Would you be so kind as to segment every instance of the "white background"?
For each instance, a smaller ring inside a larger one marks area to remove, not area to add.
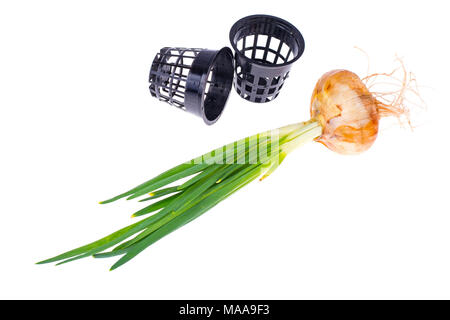
[[[446,1],[170,1],[2,1],[0,5],[0,195],[0,298],[135,298],[154,299],[177,298],[286,298],[290,299],[339,298],[450,298],[449,119],[448,87],[449,81],[448,6]],[[35,262],[99,238],[131,223],[130,214],[142,206],[138,203],[122,201],[101,207],[97,202],[128,189],[177,164],[219,146],[251,134],[308,119],[310,94],[319,76],[332,69],[345,68],[366,76],[367,58],[354,45],[367,51],[372,72],[391,72],[396,54],[403,58],[408,69],[415,73],[429,110],[414,120],[418,127],[413,131],[387,125],[372,148],[360,156],[340,156],[313,142],[291,154],[277,172],[263,182],[254,182],[193,222],[151,246],[131,262],[113,272],[107,272],[114,259],[95,260],[91,258],[58,267],[50,265],[36,266]],[[205,47],[215,49],[229,45],[228,32],[233,23],[243,16],[258,13],[272,14],[288,20],[299,28],[306,40],[305,54],[295,65],[279,97],[269,104],[251,104],[232,92],[222,119],[209,128],[201,120],[150,97],[148,90],[148,72],[155,53],[163,46]]]

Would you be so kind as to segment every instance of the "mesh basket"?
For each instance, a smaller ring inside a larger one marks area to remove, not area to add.
[[[268,102],[276,98],[281,90],[293,63],[300,58],[303,53],[305,45],[304,40],[300,32],[290,23],[282,19],[273,16],[263,15],[252,15],[244,18],[236,22],[232,27],[229,34],[231,43],[235,53],[235,73],[234,86],[239,95],[249,101],[260,103]]]
[[[174,106],[201,117],[209,125],[215,123],[220,116],[224,108],[231,89],[233,76],[233,60],[232,51],[226,47],[219,50],[214,50],[187,48],[166,47],[161,49],[154,59],[151,67],[149,81],[151,95]]]

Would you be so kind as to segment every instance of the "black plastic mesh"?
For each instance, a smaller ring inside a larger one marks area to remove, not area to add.
[[[224,108],[232,87],[233,71],[233,58],[232,51],[226,47],[219,50],[198,49],[190,48],[171,48],[167,47],[160,50],[154,59],[151,69],[149,78],[150,86],[150,91],[153,96],[172,105],[201,117],[208,124],[213,124],[220,116]]]
[[[185,109],[184,101],[187,78],[194,60],[202,49],[172,48],[167,47],[160,50],[153,62],[150,73],[150,91],[152,95],[160,100],[180,108]]]
[[[240,96],[250,101],[261,103],[270,101],[276,98],[283,86],[284,82],[289,75],[289,71],[293,62],[300,58],[304,50],[304,41],[302,36],[298,30],[288,22],[276,17],[264,15],[254,15],[242,19],[235,23],[230,32],[230,40],[235,52],[235,74],[234,85],[236,90]]]

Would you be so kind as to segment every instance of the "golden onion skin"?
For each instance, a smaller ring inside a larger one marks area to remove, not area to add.
[[[319,121],[323,129],[322,135],[316,140],[335,152],[342,154],[357,154],[365,151],[370,148],[376,139],[378,132],[379,121],[378,102],[369,91],[365,85],[357,75],[352,72],[345,70],[333,70],[323,75],[317,83],[312,96],[310,110],[312,119]]]

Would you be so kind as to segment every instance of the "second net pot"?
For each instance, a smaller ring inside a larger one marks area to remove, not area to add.
[[[253,15],[241,19],[234,24],[231,29],[229,35],[231,44],[235,52],[235,70],[234,85],[238,94],[245,99],[253,102],[262,103],[271,101],[277,97],[288,75],[293,63],[298,60],[303,53],[305,45],[303,37],[296,27],[284,20],[270,15]]]

